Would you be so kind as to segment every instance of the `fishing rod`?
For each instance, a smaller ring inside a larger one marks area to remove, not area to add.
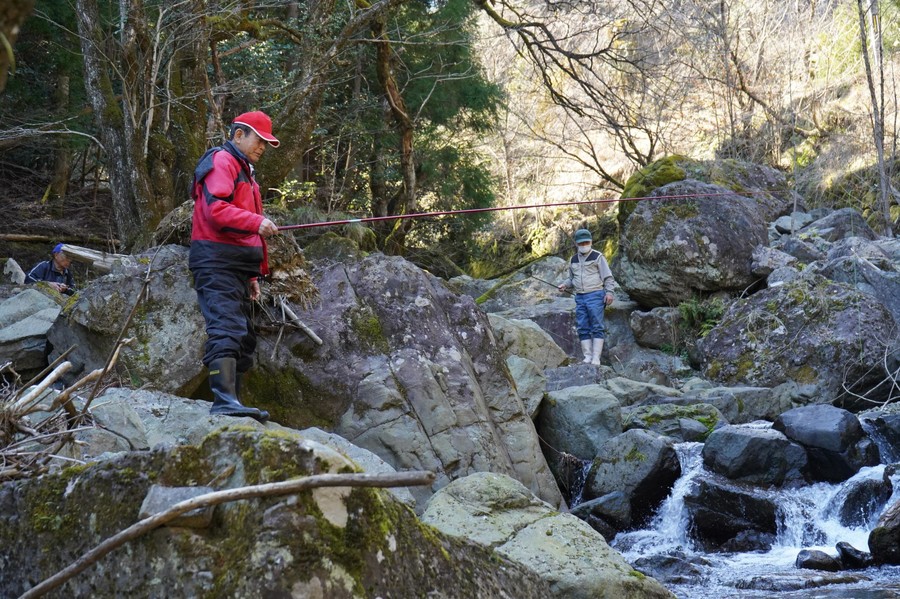
[[[329,226],[422,218],[453,215],[473,214],[487,212],[556,207],[627,202],[649,200],[674,200],[679,199],[735,195],[735,192],[722,192],[720,193],[690,194],[662,196],[650,196],[620,199],[603,199],[574,201],[532,205],[522,205],[503,207],[490,207],[416,213],[382,216],[355,218],[333,221],[328,221],[278,226],[279,231],[315,228]],[[759,191],[757,192],[742,192],[742,195],[749,195],[757,193],[781,193],[777,192]]]
[[[540,282],[544,283],[553,287],[557,290],[570,295],[574,295],[573,292],[566,289],[559,289],[559,286],[551,282],[545,280],[541,278],[535,276],[530,273],[528,276]]]

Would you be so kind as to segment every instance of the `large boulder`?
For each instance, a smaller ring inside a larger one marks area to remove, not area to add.
[[[672,440],[646,430],[632,429],[610,439],[603,444],[593,461],[585,485],[584,497],[588,499],[600,498],[612,493],[621,492],[626,494],[631,506],[631,521],[626,524],[630,527],[644,524],[660,504],[669,494],[675,482],[681,475],[681,467]]]
[[[328,429],[369,450],[398,469],[430,469],[439,475],[433,487],[413,490],[420,504],[449,481],[481,470],[504,473],[517,478],[540,497],[557,506],[562,498],[543,456],[533,424],[509,377],[505,358],[487,318],[468,295],[456,295],[442,281],[401,258],[372,254],[357,262],[323,265],[313,270],[314,281],[324,301],[304,307],[297,306],[297,316],[322,338],[320,346],[299,330],[287,330],[277,340],[273,332],[260,357],[261,367],[248,373],[247,392],[251,404],[268,410],[276,422],[295,428],[314,426]]]
[[[19,372],[39,370],[47,365],[47,334],[60,312],[60,305],[48,295],[56,292],[47,290],[47,295],[33,288],[28,288],[0,303],[0,365],[11,362],[14,369]]]
[[[866,222],[862,215],[857,210],[848,207],[833,212],[819,219],[800,229],[798,233],[803,237],[817,237],[832,242],[848,237],[860,237],[871,240],[876,239],[877,235]]]
[[[47,334],[56,355],[74,344],[76,348],[68,357],[75,367],[72,373],[104,367],[119,336],[141,293],[148,268],[150,273],[147,289],[125,335],[134,340],[121,351],[118,369],[124,379],[137,386],[146,384],[156,389],[184,396],[192,394],[207,376],[202,364],[203,346],[206,337],[203,317],[199,310],[190,272],[187,267],[188,248],[171,245],[152,250],[116,266],[111,273],[97,279],[82,289]]]
[[[767,486],[798,485],[805,481],[804,473],[807,463],[807,457],[803,447],[791,441],[782,433],[772,429],[741,426],[725,426],[712,432],[704,445],[702,453],[704,464],[709,470],[736,481]]]
[[[567,360],[567,355],[554,341],[550,335],[531,320],[513,319],[507,319],[497,314],[488,314],[489,321],[494,331],[498,346],[509,355],[513,355],[528,359],[535,363],[541,370],[558,367]]]
[[[495,548],[496,552],[525,566],[542,578],[550,586],[551,592],[546,596],[570,599],[591,598],[622,599],[645,599],[674,597],[655,580],[634,571],[621,555],[611,549],[601,535],[571,514],[558,513],[535,497],[520,484],[505,476],[480,472],[455,481],[434,495],[422,517],[423,521],[446,534],[471,540]]]
[[[755,539],[756,547],[745,547],[745,550],[767,550],[774,541],[777,533],[777,506],[770,494],[762,490],[723,483],[706,476],[702,476],[693,483],[683,501],[690,518],[690,535],[704,551],[730,551],[730,545],[741,539]]]
[[[584,460],[593,459],[606,441],[622,432],[622,418],[620,405],[616,398],[600,385],[586,385],[549,392],[538,416],[536,425],[541,437],[547,445],[555,451],[573,455]]]
[[[880,385],[885,376],[882,366],[885,348],[872,341],[883,336],[885,323],[894,323],[890,313],[882,304],[848,286],[832,282],[820,276],[810,275],[777,287],[766,289],[733,303],[720,321],[700,343],[705,359],[704,373],[708,378],[730,385],[741,384],[772,387],[789,381],[816,386],[816,402],[821,403],[853,398],[843,387],[846,381],[856,393],[863,394]]]
[[[729,424],[722,413],[712,405],[703,403],[684,406],[669,403],[661,404],[627,407],[622,410],[624,430],[637,429],[643,429],[652,431],[658,434],[670,437],[678,441],[701,442],[706,440],[714,429]]]
[[[881,463],[877,446],[865,433],[857,417],[848,411],[829,405],[811,405],[792,409],[778,416],[773,425],[774,429],[783,433],[788,438],[804,447],[809,458],[809,474],[813,480],[831,482],[841,482],[850,478],[865,466],[873,466]]]
[[[691,405],[703,403],[715,406],[731,424],[744,424],[759,420],[772,420],[780,414],[798,405],[809,403],[816,394],[816,389],[810,385],[799,385],[793,382],[787,382],[773,387],[741,386],[706,386],[686,390],[681,396],[666,399],[666,403],[674,403],[680,405]]]
[[[379,489],[346,488],[316,488],[286,496],[268,496],[217,505],[207,529],[200,531],[177,525],[160,528],[131,540],[126,547],[102,557],[86,571],[64,583],[56,594],[68,597],[196,597],[297,598],[440,595],[457,597],[510,596],[543,599],[550,593],[545,582],[524,567],[479,545],[446,536],[420,523],[410,511]],[[108,461],[70,468],[60,473],[0,487],[0,543],[17,549],[0,554],[0,588],[15,597],[71,564],[73,559],[138,520],[144,499],[153,489],[164,491],[207,484],[218,490],[284,481],[292,478],[351,470],[353,465],[339,454],[319,444],[268,432],[228,430],[209,435],[201,445],[166,447],[150,452],[128,452]]]
[[[491,288],[476,300],[486,312],[501,312],[513,308],[554,302],[563,296],[556,287],[567,278],[568,262],[562,258],[551,256],[537,260],[494,282]]]
[[[756,280],[751,270],[753,249],[768,242],[767,221],[756,200],[736,194],[722,187],[693,180],[684,180],[655,189],[648,197],[657,198],[639,202],[625,221],[621,234],[620,251],[612,266],[616,279],[632,299],[648,308],[673,305],[703,294],[719,291],[740,292]]]

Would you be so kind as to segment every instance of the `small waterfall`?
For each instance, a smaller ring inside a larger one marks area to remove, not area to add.
[[[703,445],[699,443],[679,443],[675,447],[682,469],[682,477],[676,482],[669,496],[663,503],[647,529],[618,534],[611,544],[631,563],[656,556],[664,559],[673,556],[688,563],[703,574],[692,574],[690,582],[680,581],[667,584],[680,599],[707,599],[712,592],[720,598],[772,597],[771,592],[753,591],[746,585],[749,580],[783,576],[799,578],[804,575],[793,566],[798,553],[803,549],[819,549],[831,555],[836,555],[835,545],[841,541],[849,543],[859,550],[868,551],[868,536],[882,510],[873,508],[850,524],[842,523],[841,512],[847,502],[848,494],[859,485],[881,481],[885,475],[885,465],[863,469],[849,480],[839,484],[818,483],[794,489],[773,489],[769,492],[777,507],[778,528],[776,541],[768,552],[706,554],[696,549],[689,537],[690,519],[684,505],[684,498],[694,482],[704,471],[701,456]],[[900,597],[900,568],[886,567],[867,569],[854,589],[835,590],[835,595],[824,589],[817,590],[816,597]],[[900,472],[890,476],[894,491],[886,506],[900,500]],[[896,594],[880,595],[885,589]]]
[[[570,508],[573,508],[583,502],[583,494],[587,478],[593,463],[593,460],[583,460],[581,466],[581,470],[577,472],[571,477],[572,487],[570,501]]]

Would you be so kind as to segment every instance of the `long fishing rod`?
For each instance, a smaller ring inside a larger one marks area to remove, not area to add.
[[[649,200],[667,200],[735,195],[734,191],[720,193],[692,194],[614,199],[585,200],[533,205],[522,205],[503,207],[494,207],[415,213],[396,215],[356,218],[333,221],[327,221],[279,226],[280,231],[303,229],[350,224],[365,223],[433,217],[451,215],[458,215],[488,212],[582,205],[601,204]],[[781,193],[777,192],[759,191],[757,192],[742,192],[743,196],[758,193]]]
[[[553,287],[557,290],[570,295],[574,295],[573,292],[566,289],[559,289],[559,286],[551,282],[535,276],[530,273],[528,276],[538,281],[546,284]]]

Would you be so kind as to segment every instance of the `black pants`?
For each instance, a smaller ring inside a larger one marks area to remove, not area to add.
[[[257,343],[256,335],[251,322],[251,306],[249,290],[249,280],[253,275],[244,272],[221,269],[198,268],[192,271],[200,309],[205,319],[208,338],[205,347],[203,362],[207,367],[213,360],[229,357],[237,359],[237,369],[239,373],[245,372],[251,368]]]

